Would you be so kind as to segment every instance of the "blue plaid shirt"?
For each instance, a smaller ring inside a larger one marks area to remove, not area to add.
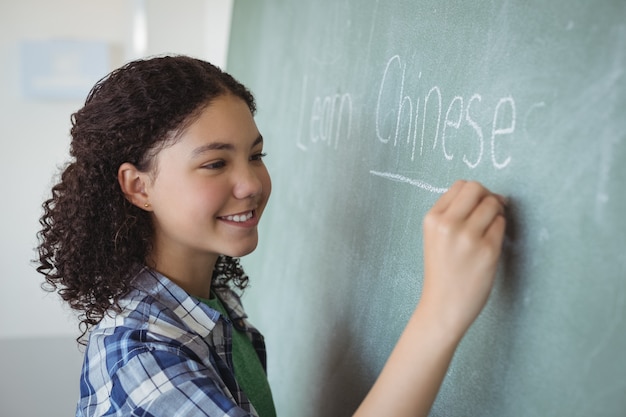
[[[232,326],[245,331],[250,338],[265,369],[266,363],[265,346],[262,335],[247,322],[239,297],[227,288],[214,288],[214,292],[220,297],[232,320],[225,319],[219,313],[193,297],[165,277],[145,267],[133,280],[133,290],[120,301],[122,312],[106,317],[91,330],[80,382],[80,397],[76,416],[119,416],[166,417],[187,416],[234,417],[257,416],[256,412],[235,380],[231,355]]]

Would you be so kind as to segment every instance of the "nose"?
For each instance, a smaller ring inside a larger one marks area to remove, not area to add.
[[[247,165],[249,166],[243,167],[239,170],[235,180],[235,183],[233,192],[236,198],[242,199],[255,197],[263,192],[263,182],[261,176],[264,174],[260,171],[264,168]]]

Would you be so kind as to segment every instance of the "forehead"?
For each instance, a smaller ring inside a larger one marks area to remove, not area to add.
[[[245,101],[238,97],[229,94],[217,97],[206,106],[200,110],[197,116],[181,133],[180,138],[185,138],[203,141],[210,140],[255,140],[259,135],[258,129],[251,112]]]
[[[227,144],[230,149],[253,146],[261,136],[259,132],[250,109],[243,99],[229,94],[217,98],[208,105],[200,109],[190,123],[173,137],[169,145],[165,145],[163,152],[169,149],[169,153],[184,153],[188,156],[196,156],[199,148],[209,149],[224,148]]]
[[[228,147],[230,149],[248,149],[256,144],[261,136],[259,132],[251,112],[244,100],[232,95],[225,95],[217,98],[200,110],[192,122],[177,134],[160,149],[156,149],[153,168],[157,169],[165,160],[169,160],[173,157],[179,160],[188,160],[197,157],[204,150]]]

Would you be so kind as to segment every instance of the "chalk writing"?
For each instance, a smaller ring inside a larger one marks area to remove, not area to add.
[[[436,187],[421,180],[413,179],[397,174],[372,170],[370,170],[370,174],[392,180],[394,181],[406,183],[431,192],[440,194],[445,192],[448,188],[440,187]]]
[[[349,93],[345,93],[341,94],[337,93],[323,96],[317,95],[313,98],[312,102],[307,103],[307,96],[308,78],[306,75],[303,79],[298,131],[297,142],[297,147],[304,151],[308,151],[308,144],[321,142],[336,149],[338,148],[340,138],[349,139],[351,134],[352,115],[353,109],[352,98]],[[303,135],[305,118],[305,114],[308,114],[308,130]]]
[[[513,134],[515,130],[516,113],[515,108],[515,103],[512,97],[506,97],[499,100],[495,110],[492,127],[491,142],[491,153],[493,166],[501,170],[509,164],[511,158],[509,155],[503,162],[498,162],[496,159],[496,137]],[[496,127],[499,120],[499,111],[504,104],[510,106],[511,116],[508,122],[505,119],[504,123],[505,127]]]
[[[419,134],[419,155],[423,156],[425,142],[429,140],[426,136],[426,126],[430,109],[431,116],[436,116],[435,131],[432,140],[432,150],[437,149],[441,130],[441,149],[445,160],[452,161],[455,156],[447,139],[451,129],[459,130],[464,123],[471,128],[475,135],[477,154],[473,159],[466,153],[460,158],[471,169],[476,168],[483,160],[485,142],[482,128],[471,116],[471,107],[482,101],[482,95],[474,93],[467,102],[467,107],[463,96],[455,95],[448,105],[442,125],[443,98],[440,86],[432,86],[423,98],[423,106],[420,110],[421,97],[413,98],[405,92],[406,65],[397,54],[387,61],[380,85],[375,113],[377,138],[382,143],[398,146],[400,137],[402,119],[408,117],[408,127],[406,144],[411,145],[410,160],[414,161],[416,157],[417,138]],[[490,135],[491,163],[497,169],[504,169],[511,161],[511,156],[499,147],[499,143],[508,137],[510,141],[515,131],[516,113],[515,102],[511,95],[500,99],[495,107]],[[396,123],[392,131],[384,132],[382,126],[390,124],[385,123],[388,116],[396,114]],[[396,101],[392,103],[391,109],[384,101],[382,97],[390,97],[396,96]],[[388,82],[393,77],[401,82]],[[418,79],[422,77],[420,72]]]
[[[447,163],[457,160],[471,170],[487,165],[497,170],[503,170],[511,164],[513,158],[511,151],[516,131],[517,109],[515,100],[510,94],[500,97],[491,111],[481,94],[476,92],[468,96],[456,94],[447,97],[441,87],[434,85],[423,88],[424,94],[407,92],[407,65],[398,54],[387,60],[379,85],[375,110],[367,114],[374,114],[375,138],[382,144],[393,149],[407,149],[400,155],[405,155],[412,163],[421,158],[441,157],[442,162]],[[312,91],[309,78],[306,74],[302,79],[300,104],[296,145],[302,152],[319,143],[336,150],[342,141],[349,141],[352,134],[354,110],[353,97],[349,92],[323,93]],[[370,174],[383,178],[409,184],[434,193],[444,193],[446,188],[433,185],[419,179],[412,179],[396,173],[371,170]],[[422,72],[417,72],[411,81],[422,83]],[[526,115],[536,108],[544,106],[544,102],[533,104]],[[522,120],[524,131],[527,120]]]

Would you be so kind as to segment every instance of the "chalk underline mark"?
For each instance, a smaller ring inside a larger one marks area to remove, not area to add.
[[[447,191],[447,188],[436,187],[421,180],[413,179],[397,174],[370,170],[370,174],[380,177],[399,182],[406,183],[433,193],[441,194]]]

